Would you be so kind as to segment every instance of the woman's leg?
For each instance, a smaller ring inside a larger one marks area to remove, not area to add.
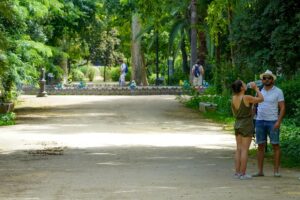
[[[242,138],[240,134],[236,134],[236,145],[235,160],[235,172],[236,174],[240,174],[241,172],[241,148]]]
[[[241,174],[245,174],[246,172],[248,156],[249,149],[252,139],[252,137],[241,137],[241,166],[240,165]]]

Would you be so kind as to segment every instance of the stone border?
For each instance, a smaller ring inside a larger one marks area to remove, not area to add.
[[[48,95],[181,95],[183,92],[182,87],[178,86],[138,86],[133,90],[132,90],[128,87],[122,87],[113,85],[87,85],[87,87],[82,88],[78,88],[78,86],[74,85],[67,85],[61,88],[55,88],[57,87],[47,85],[46,87],[46,91]],[[23,87],[22,92],[23,90],[22,94],[29,95],[37,95],[39,90],[39,88],[33,87]]]

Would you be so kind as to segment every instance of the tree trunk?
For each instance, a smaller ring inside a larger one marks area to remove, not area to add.
[[[205,61],[207,53],[206,38],[205,32],[203,31],[202,31],[198,33],[199,43],[199,59],[205,63]]]
[[[132,19],[132,25],[131,29],[132,33],[132,43],[131,47],[132,61],[132,71],[131,76],[132,80],[135,80],[136,84],[139,85],[148,85],[148,83],[146,75],[146,71],[142,53],[141,44],[140,40],[135,38],[137,38],[137,36],[141,30],[141,25],[140,23],[138,14],[133,14]]]
[[[156,41],[156,82],[155,80],[156,85],[159,85],[159,34],[157,29],[156,32],[155,37]]]
[[[191,0],[191,52],[190,69],[190,82],[192,83],[193,76],[192,75],[192,66],[196,63],[197,59],[197,28],[196,30],[197,20],[196,4],[196,0]]]
[[[229,42],[231,55],[229,56],[231,56],[231,60],[232,66],[233,67],[235,66],[234,51],[232,41],[231,42],[232,34],[232,21],[233,17],[232,14],[233,16],[232,8],[232,4],[229,0],[228,3],[227,7],[228,17],[228,24],[229,36],[230,40]]]
[[[62,83],[65,84],[67,83],[68,79],[68,60],[67,56],[63,53],[62,52],[60,59],[59,65],[62,69],[64,73],[63,76],[63,78]]]

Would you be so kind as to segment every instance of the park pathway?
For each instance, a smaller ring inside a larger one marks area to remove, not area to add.
[[[223,131],[222,126],[203,119],[199,113],[185,107],[177,101],[175,96],[51,96],[43,98],[37,98],[33,96],[22,96],[20,105],[16,108],[18,118],[16,126],[0,127],[0,200],[45,200],[86,199],[125,200],[174,200],[178,199],[197,200],[214,200],[218,199],[227,200],[249,199],[254,200],[287,200],[300,198],[300,182],[297,177],[300,173],[294,170],[282,169],[283,178],[275,178],[271,176],[271,165],[265,166],[266,176],[245,181],[236,180],[232,177],[233,171],[234,137],[232,133]],[[253,158],[249,160],[249,172],[255,172],[256,163]]]

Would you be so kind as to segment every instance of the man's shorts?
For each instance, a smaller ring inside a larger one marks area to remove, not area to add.
[[[280,130],[278,129],[274,129],[274,126],[277,121],[270,121],[260,120],[256,120],[255,125],[256,139],[256,143],[259,144],[263,144],[267,142],[267,136],[269,136],[271,145],[272,144],[279,144],[279,138]]]
[[[194,77],[193,80],[193,86],[202,86],[203,78],[201,74],[199,77]]]

